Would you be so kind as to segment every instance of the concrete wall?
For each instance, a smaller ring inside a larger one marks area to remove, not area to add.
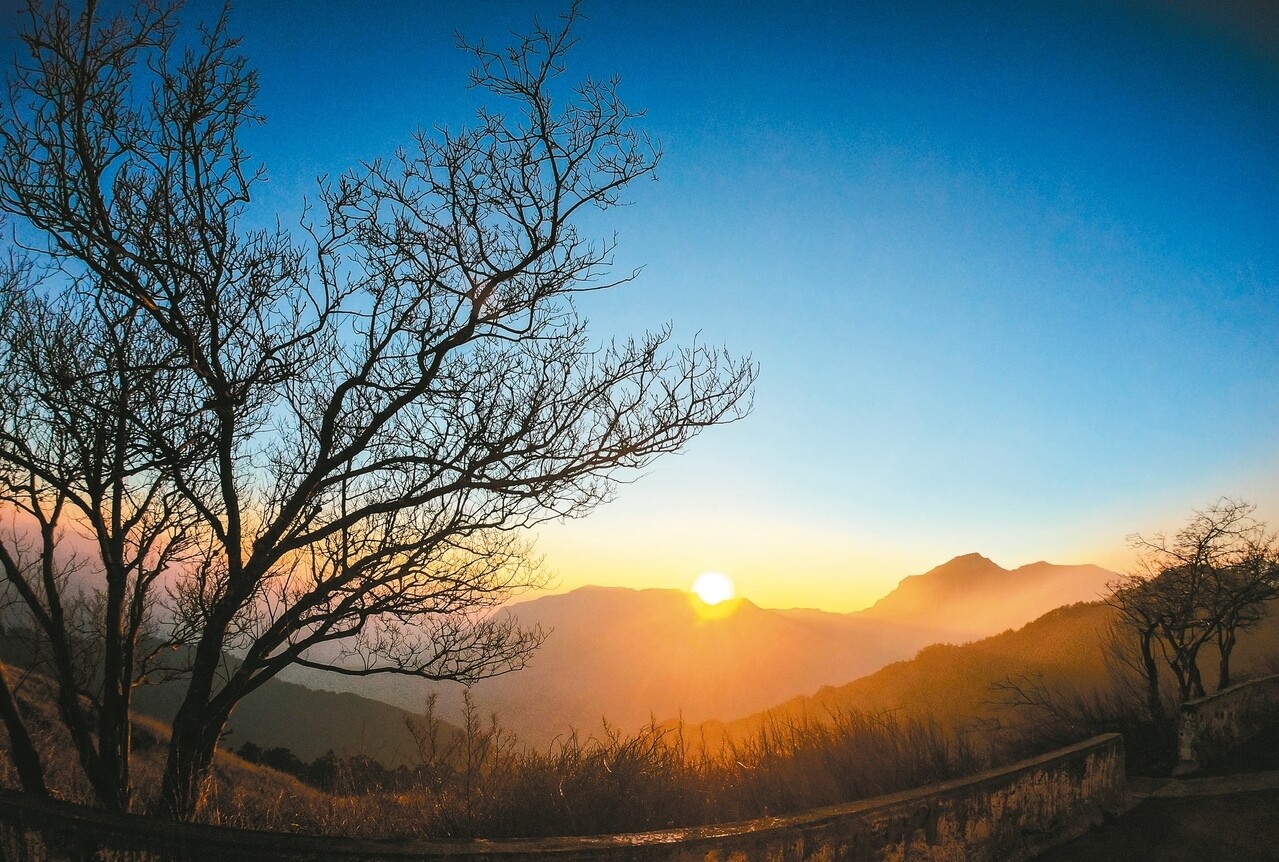
[[[163,823],[140,817],[115,815],[66,803],[38,800],[10,791],[0,792],[0,857],[15,862],[95,859],[100,848],[110,860],[255,860],[354,862],[422,860],[426,862],[741,862],[860,862],[864,860],[950,862],[1015,862],[1077,834],[1129,805],[1121,737],[1113,733],[999,770],[894,795],[788,816],[723,825],[614,836],[452,844],[421,842],[382,842],[271,834],[197,825]]]
[[[1173,775],[1188,775],[1208,766],[1223,754],[1279,720],[1279,674],[1235,685],[1206,697],[1184,703],[1181,708],[1178,728],[1179,760]]]

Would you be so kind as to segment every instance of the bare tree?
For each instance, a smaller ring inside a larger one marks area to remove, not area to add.
[[[10,755],[14,763],[22,789],[27,793],[39,796],[48,796],[48,789],[45,782],[42,761],[29,732],[12,685],[8,681],[4,669],[0,666],[0,719],[4,724],[8,737]]]
[[[680,447],[701,429],[747,412],[755,366],[704,346],[673,348],[669,331],[593,347],[575,299],[626,280],[607,277],[612,246],[583,240],[574,226],[582,209],[614,206],[628,183],[653,174],[659,154],[609,81],[562,81],[574,13],[557,29],[538,28],[502,52],[474,46],[473,86],[506,107],[482,109],[474,128],[418,134],[412,147],[322,183],[299,233],[243,227],[252,191],[261,177],[239,145],[240,130],[255,121],[256,81],[222,19],[189,37],[170,8],[143,2],[128,16],[100,22],[92,2],[78,15],[60,3],[32,6],[0,127],[0,208],[18,217],[30,252],[54,266],[42,304],[25,294],[40,332],[62,332],[57,313],[100,321],[68,355],[98,349],[104,368],[71,367],[61,405],[92,404],[73,429],[56,414],[53,385],[24,365],[5,386],[39,401],[0,441],[0,459],[31,516],[71,505],[79,528],[94,537],[106,581],[101,669],[114,714],[128,716],[127,689],[146,674],[128,661],[140,627],[130,613],[166,584],[170,628],[162,643],[187,646],[186,693],[175,717],[162,794],[162,814],[187,819],[196,811],[217,740],[236,703],[288,666],[298,664],[351,674],[395,673],[465,681],[517,669],[541,638],[488,611],[542,578],[520,530],[549,519],[581,516],[609,497],[624,472]],[[63,462],[59,440],[81,437],[114,455]],[[127,766],[127,718],[96,743]],[[35,614],[58,602],[64,586],[48,582],[27,604]],[[99,789],[104,804],[127,805],[127,774],[115,766],[116,795]],[[121,320],[143,339],[112,347]],[[25,451],[32,432],[60,457]],[[117,388],[85,393],[101,376]]]
[[[30,733],[18,695],[19,686],[11,683],[6,669],[0,664],[0,719],[3,723],[8,739],[8,750],[23,790],[28,793],[40,796],[48,795],[42,760]],[[6,580],[0,582],[0,641],[7,641],[10,635],[9,626],[13,620],[13,611],[20,601],[7,582],[16,563],[11,552],[13,541],[6,543],[0,542],[0,566],[4,570]],[[5,314],[9,309],[6,302],[0,297],[0,320],[6,319]]]
[[[0,538],[0,570],[8,599],[6,625],[29,642],[29,662],[56,681],[59,711],[90,784],[103,805],[120,810],[128,806],[131,695],[159,645],[141,643],[152,617],[156,582],[169,567],[183,563],[198,550],[193,541],[198,523],[189,504],[164,477],[165,466],[149,445],[154,434],[170,435],[183,410],[168,382],[175,376],[163,366],[173,358],[150,319],[136,305],[113,294],[99,295],[80,280],[65,285],[55,299],[41,298],[26,266],[5,284],[5,319],[0,336],[0,501],[8,509],[9,528]]]
[[[24,720],[15,688],[9,681],[4,669],[0,666],[0,718],[3,722],[9,739],[9,750],[22,787],[26,792],[42,796],[47,794],[41,759]],[[0,332],[0,366],[7,365],[9,358],[4,347],[11,340],[7,337],[20,296],[18,285],[25,273],[25,266],[14,265],[12,258],[0,273]],[[7,625],[11,622],[12,610],[18,601],[7,582],[0,582],[0,637],[8,636]],[[10,551],[11,541],[8,546],[0,542],[0,566],[4,567],[8,579],[11,568],[17,565]],[[7,423],[7,410],[9,406],[7,399],[0,402],[0,421]],[[8,487],[7,476],[0,472],[0,488]]]
[[[1239,632],[1257,625],[1264,617],[1267,603],[1279,596],[1279,560],[1273,534],[1267,534],[1263,525],[1255,525],[1243,535],[1233,560],[1212,570],[1213,615],[1216,621],[1215,634],[1219,657],[1217,689],[1221,690],[1232,684],[1230,663]]]
[[[1163,720],[1164,712],[1159,676],[1158,639],[1160,630],[1161,608],[1148,580],[1136,575],[1128,575],[1110,585],[1110,593],[1104,600],[1119,613],[1119,628],[1109,635],[1112,655],[1137,673],[1142,680],[1146,707],[1152,719],[1157,722]],[[1130,657],[1126,640],[1122,635],[1125,630],[1136,638],[1136,656]]]
[[[1253,517],[1255,506],[1225,497],[1205,509],[1196,511],[1186,525],[1171,537],[1161,533],[1149,538],[1135,536],[1130,540],[1142,554],[1139,570],[1114,586],[1109,602],[1118,609],[1127,625],[1138,637],[1143,667],[1153,698],[1158,693],[1152,652],[1158,646],[1177,681],[1181,699],[1203,696],[1205,691],[1197,659],[1204,645],[1215,642],[1219,652],[1218,690],[1230,685],[1230,660],[1239,631],[1260,621],[1265,602],[1279,595],[1279,572],[1274,535]]]

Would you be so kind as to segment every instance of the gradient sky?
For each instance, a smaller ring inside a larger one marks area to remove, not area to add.
[[[596,235],[618,234],[617,268],[646,267],[637,283],[583,303],[601,339],[674,322],[676,332],[751,353],[762,367],[754,414],[735,426],[709,430],[684,453],[659,463],[588,519],[541,530],[540,547],[563,589],[587,583],[685,588],[704,569],[724,570],[757,604],[851,610],[873,602],[901,578],[973,550],[1009,568],[1039,559],[1127,566],[1126,534],[1176,528],[1190,511],[1228,494],[1258,502],[1261,516],[1279,524],[1279,5],[1146,2],[868,3],[588,2],[569,74],[621,75],[624,98],[649,112],[645,127],[666,149],[658,180],[633,189],[631,206],[591,222]],[[262,75],[260,107],[269,120],[245,141],[271,174],[256,211],[295,219],[315,177],[393,151],[414,128],[465,123],[477,106],[453,32],[496,45],[538,13],[549,22],[564,3],[245,2],[233,10],[233,26]],[[213,3],[191,2],[189,17],[209,16]]]

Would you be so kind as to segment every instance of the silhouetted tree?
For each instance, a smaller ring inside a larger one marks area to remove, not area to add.
[[[308,775],[309,765],[303,761],[289,748],[282,746],[277,746],[262,751],[259,762],[261,764],[297,777],[302,777]],[[335,763],[336,759],[329,751],[329,759]]]
[[[340,763],[333,750],[329,749],[326,754],[316,759],[309,765],[295,773],[314,786],[331,793],[336,787],[339,775]]]
[[[1235,560],[1212,570],[1213,588],[1213,614],[1216,621],[1215,634],[1219,657],[1217,690],[1221,690],[1232,684],[1230,663],[1239,631],[1253,627],[1263,619],[1266,603],[1279,596],[1279,556],[1275,551],[1273,536],[1264,536],[1264,529],[1258,525],[1258,529],[1244,539]]]
[[[259,745],[251,741],[246,741],[238,748],[234,750],[236,754],[243,759],[251,763],[262,763],[263,750]]]
[[[5,501],[40,539],[5,575],[53,656],[64,716],[99,800],[112,808],[127,807],[130,691],[151,672],[140,643],[176,647],[187,689],[175,716],[162,789],[162,814],[192,816],[219,737],[238,701],[294,663],[347,674],[397,673],[464,681],[517,669],[542,637],[488,611],[542,576],[518,530],[550,519],[583,515],[608,498],[622,471],[678,449],[701,428],[737,418],[748,409],[755,368],[708,347],[672,348],[668,331],[593,347],[574,303],[579,293],[607,288],[611,247],[582,240],[574,224],[584,208],[608,209],[631,182],[653,174],[658,155],[609,81],[561,82],[573,14],[556,31],[537,27],[507,51],[470,47],[478,62],[471,84],[507,107],[480,111],[474,128],[418,134],[411,148],[323,182],[298,234],[243,225],[251,193],[262,176],[240,147],[241,130],[255,122],[256,81],[222,18],[192,37],[181,31],[173,8],[143,2],[130,14],[103,22],[91,0],[81,14],[59,3],[32,5],[0,120],[0,208],[18,218],[17,237],[41,264],[41,278],[13,282],[19,324],[2,328],[0,459]],[[77,662],[70,652],[81,641],[95,644],[96,654]],[[67,533],[86,537],[78,559],[65,546]],[[98,696],[88,712],[71,703],[84,691]]]
[[[0,329],[0,542],[0,588],[6,600],[6,623],[13,638],[26,641],[31,666],[55,680],[59,713],[94,793],[103,805],[118,810],[128,806],[131,692],[155,657],[159,645],[140,646],[154,612],[153,587],[165,569],[195,558],[196,511],[165,477],[164,456],[149,445],[153,434],[170,434],[183,423],[184,404],[174,396],[180,371],[165,367],[175,358],[150,318],[133,302],[114,294],[99,294],[89,279],[76,279],[48,295],[29,263],[10,262],[10,276],[0,284],[4,313]]]
[[[1123,636],[1117,637],[1114,646],[1118,658],[1138,673],[1143,683],[1146,707],[1152,719],[1158,723],[1165,717],[1160,683],[1157,639],[1160,631],[1161,608],[1148,580],[1136,575],[1129,575],[1111,584],[1110,593],[1104,601],[1119,612],[1120,629],[1130,631],[1136,641],[1136,658],[1129,658]]]
[[[1218,690],[1230,684],[1230,659],[1240,630],[1260,621],[1265,603],[1279,595],[1279,568],[1274,535],[1253,517],[1255,506],[1225,497],[1206,509],[1195,512],[1184,528],[1170,537],[1160,533],[1148,539],[1135,535],[1131,541],[1142,553],[1139,570],[1115,584],[1108,602],[1119,610],[1125,624],[1137,636],[1143,672],[1149,682],[1150,698],[1157,698],[1157,677],[1153,654],[1157,645],[1176,679],[1182,700],[1202,696],[1205,692],[1197,659],[1204,644],[1215,642],[1219,650]]]
[[[48,796],[48,790],[44,780],[43,765],[39,754],[30,735],[15,693],[6,676],[3,666],[0,666],[0,717],[7,733],[9,753],[18,774],[20,785],[25,792],[40,796]]]

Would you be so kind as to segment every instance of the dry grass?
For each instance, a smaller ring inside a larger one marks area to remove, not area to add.
[[[884,714],[839,713],[816,720],[773,721],[748,740],[711,749],[686,741],[682,725],[663,727],[655,724],[628,736],[606,726],[594,736],[569,733],[541,752],[522,747],[493,720],[482,721],[472,706],[465,712],[461,735],[439,733],[440,723],[431,710],[416,725],[421,760],[407,789],[358,788],[340,774],[336,793],[325,793],[284,774],[219,751],[199,817],[203,822],[257,829],[366,837],[491,838],[628,832],[776,815],[886,793],[967,774],[987,765],[964,740],[946,733],[934,723]],[[21,688],[21,698],[46,766],[50,788],[61,798],[90,804],[91,795],[54,713],[47,682],[31,674]],[[134,811],[145,811],[154,800],[167,747],[167,727],[143,717],[134,724]],[[8,757],[0,757],[0,785],[17,787],[17,779]]]
[[[215,756],[213,775],[199,816],[204,822],[284,831],[337,832],[341,827],[325,809],[325,795],[288,775],[252,764],[221,750]],[[53,686],[46,677],[0,666],[12,682],[18,683],[17,692],[24,716],[44,766],[47,785],[55,797],[83,804],[93,804],[92,790],[79,765],[69,736],[57,716]],[[135,789],[131,810],[144,813],[157,799],[170,732],[166,724],[144,716],[136,716],[133,723],[132,783]],[[0,724],[0,749],[7,753],[0,757],[0,787],[19,788],[18,776],[8,755],[8,735]]]
[[[909,720],[889,714],[840,713],[817,720],[773,722],[747,741],[710,750],[686,740],[683,726],[664,727],[653,724],[631,736],[605,726],[598,735],[567,734],[542,752],[521,747],[492,720],[484,722],[469,708],[462,724],[464,732],[441,745],[429,711],[418,730],[422,757],[413,787],[407,791],[369,791],[358,797],[330,797],[330,804],[352,812],[343,834],[464,839],[477,836],[493,838],[622,833],[778,815],[883,794],[969,774],[988,765],[970,745],[929,721]]]

